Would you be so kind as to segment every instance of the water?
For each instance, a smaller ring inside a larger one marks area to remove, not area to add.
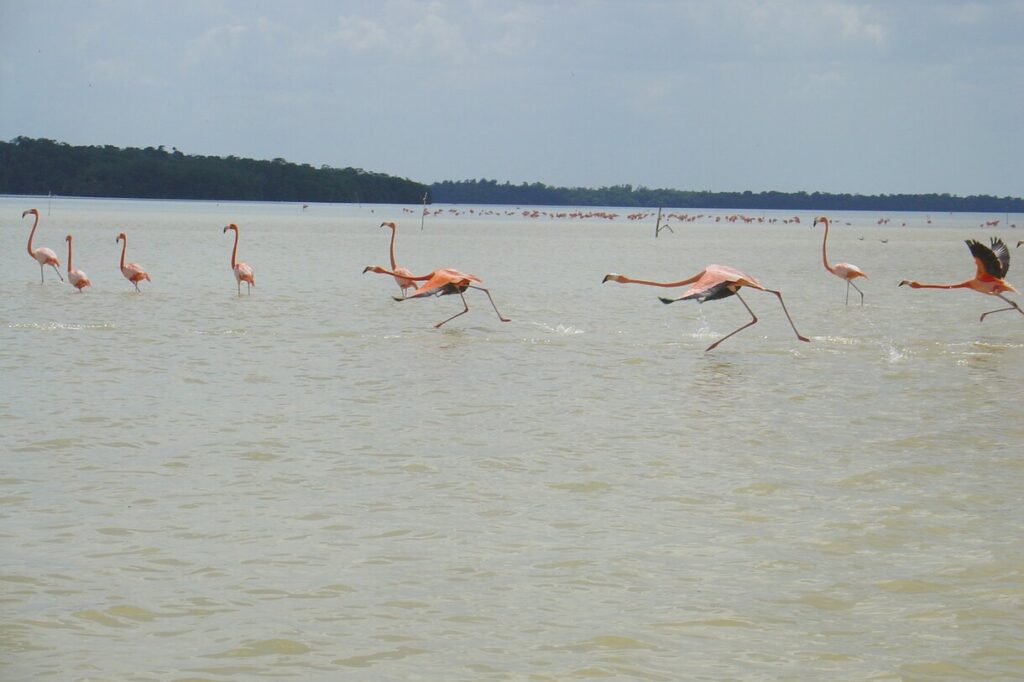
[[[866,306],[844,306],[845,286],[820,268],[820,230],[802,224],[733,224],[707,217],[653,237],[653,220],[555,218],[448,210],[425,221],[402,208],[62,200],[0,199],[0,535],[0,675],[6,680],[336,680],[1010,679],[1024,677],[1024,514],[1020,511],[1024,431],[1024,318],[1007,312],[978,322],[998,301],[967,291],[914,291],[896,286],[901,278],[955,282],[974,273],[964,239],[1000,234],[1013,246],[1017,231],[979,226],[988,216],[894,216],[887,227],[868,214],[835,214],[829,256],[866,269]],[[600,283],[607,271],[664,280],[688,277],[709,261],[733,265],[782,290],[797,326],[812,342],[798,343],[773,297],[753,290],[745,297],[762,320],[707,354],[702,348],[750,319],[737,300],[661,305],[653,288]],[[480,275],[510,323],[501,324],[480,292],[468,293],[470,312],[436,331],[431,325],[460,310],[458,298],[394,302],[395,283],[361,269],[387,262],[388,233],[381,220],[398,221],[398,261],[419,273],[447,264]],[[55,249],[66,265],[65,233],[75,235],[75,262],[94,282],[86,294],[40,279],[24,248],[33,204],[43,213],[35,244]],[[241,226],[240,257],[255,266],[257,287],[239,299],[229,268],[229,221]],[[121,230],[128,232],[128,254],[153,276],[138,296],[116,268]]]

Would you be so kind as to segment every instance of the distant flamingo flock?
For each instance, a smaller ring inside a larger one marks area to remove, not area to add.
[[[740,293],[740,289],[747,288],[772,294],[777,298],[784,314],[799,341],[808,342],[808,338],[800,334],[785,304],[781,291],[767,288],[752,276],[726,265],[711,264],[692,276],[681,280],[666,282],[634,278],[615,273],[606,274],[602,281],[670,288],[687,287],[678,297],[658,297],[665,304],[689,299],[701,303],[735,296],[751,316],[750,321],[720,338],[705,349],[710,351],[729,338],[758,322],[757,316]],[[398,266],[395,255],[397,224],[387,220],[378,227],[390,229],[389,268],[378,265],[367,265],[362,271],[388,275],[399,287],[401,295],[392,297],[397,301],[458,294],[463,304],[463,310],[435,324],[437,328],[470,311],[464,294],[471,289],[484,292],[501,323],[511,321],[498,310],[489,290],[481,286],[481,278],[449,267],[438,268],[424,275],[415,275],[407,268]],[[982,314],[979,321],[994,313],[1014,310],[1024,315],[1024,309],[1003,294],[1017,290],[1005,280],[1010,262],[1009,249],[1001,239],[994,237],[987,246],[976,240],[965,241],[977,266],[973,278],[950,284],[923,284],[915,280],[902,280],[898,285],[918,289],[969,289],[986,295],[998,297],[1008,305]],[[817,216],[811,226],[823,225],[821,256],[824,269],[847,282],[846,301],[848,305],[850,287],[857,291],[864,306],[864,293],[852,280],[868,277],[859,267],[845,262],[829,263],[827,250],[830,222],[827,216]],[[40,220],[38,209],[32,208],[23,212],[22,217],[34,216],[26,251],[39,264],[41,284],[45,284],[45,266],[51,266],[63,283],[59,259],[54,251],[45,247],[32,247]],[[520,215],[528,217],[615,219],[619,214],[603,211],[582,211],[550,212],[534,209],[520,211],[481,209],[468,209],[470,215]],[[240,231],[238,225],[231,223],[223,228],[222,233],[233,232],[235,236],[229,263],[236,283],[237,294],[241,297],[241,283],[246,283],[248,296],[255,285],[254,267],[237,259]],[[139,282],[153,281],[139,263],[125,261],[127,249],[127,234],[121,231],[115,241],[121,245],[119,270],[140,294]],[[72,234],[65,237],[68,250],[67,281],[81,293],[92,284],[83,270],[73,268]],[[704,215],[670,213],[662,218],[686,222],[704,219]],[[715,216],[716,221],[723,219],[732,222],[764,222],[763,218],[756,219],[741,215]],[[647,212],[639,212],[626,215],[628,220],[643,220],[655,214]],[[447,209],[424,210],[424,215],[438,215]],[[781,222],[799,224],[799,216]],[[986,227],[995,227],[999,220],[985,222]],[[458,213],[459,209],[449,208],[448,212]]]

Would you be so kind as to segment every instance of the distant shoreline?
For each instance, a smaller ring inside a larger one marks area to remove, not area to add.
[[[49,196],[88,198],[305,203],[500,206],[663,208],[690,210],[713,210],[854,211],[1011,214],[1024,213],[1024,198],[977,195],[963,197],[944,193],[865,195],[839,193],[762,191],[724,192],[660,189],[623,185],[595,188],[555,187],[537,183],[514,184],[485,179],[425,183],[356,168],[314,167],[277,158],[269,161],[231,157],[194,156],[159,147],[121,149],[113,146],[75,146],[51,140],[19,137],[10,142],[0,142],[0,195]]]

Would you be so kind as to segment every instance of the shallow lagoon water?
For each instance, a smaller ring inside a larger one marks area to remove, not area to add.
[[[1008,312],[977,322],[1000,301],[964,291],[913,291],[896,286],[900,279],[957,282],[974,273],[964,239],[1001,235],[1012,247],[1019,232],[978,215],[926,215],[834,214],[829,256],[864,268],[866,305],[844,305],[845,284],[823,271],[813,213],[747,212],[767,222],[735,225],[716,210],[654,238],[653,219],[527,217],[504,208],[447,208],[419,223],[418,207],[76,200],[0,198],[0,528],[4,549],[0,565],[0,670],[4,679],[237,680],[263,678],[383,680],[750,679],[1010,679],[1024,676],[1024,515],[1020,510],[1024,432],[1024,317]],[[753,291],[744,296],[761,320],[709,354],[702,349],[750,318],[736,299],[662,306],[652,288],[600,283],[605,272],[674,281],[711,262],[730,264],[783,291],[795,323],[813,342],[797,342],[772,296]],[[458,298],[393,302],[394,282],[361,269],[387,262],[388,233],[382,220],[398,222],[398,260],[418,274],[446,265],[479,274],[510,323],[501,324],[480,292],[468,293],[470,312],[436,331],[431,325],[460,310]],[[64,234],[75,235],[75,262],[95,283],[84,295],[40,277],[24,250],[32,205],[43,214],[35,242],[65,257]],[[229,267],[228,222],[241,226],[239,256],[257,271],[253,295],[238,297]],[[117,271],[117,232],[128,232],[128,255],[152,274],[139,296]],[[1024,285],[1024,252],[1014,249],[1008,281]]]

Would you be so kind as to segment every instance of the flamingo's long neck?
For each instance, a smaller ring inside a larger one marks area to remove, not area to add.
[[[404,279],[419,281],[424,281],[429,279],[434,275],[436,271],[423,276],[407,275],[399,275],[393,271],[389,271],[382,267],[377,266],[375,267],[369,267],[363,272],[370,271],[380,274],[390,275],[394,277],[401,277]]]
[[[697,281],[703,273],[703,271],[700,273],[690,278],[676,282],[660,282],[645,280],[635,279],[624,276],[621,277],[618,281],[622,283],[630,283],[669,288],[683,286]]]
[[[945,289],[966,288],[970,288],[972,280],[969,280],[964,282],[952,284],[924,284],[914,281],[909,283],[912,288],[928,288]]]
[[[822,246],[822,256],[824,267],[831,272],[833,268],[829,264],[827,258],[826,250],[826,246],[828,235],[829,227],[829,223],[828,219],[822,220],[824,227],[824,232]]]
[[[124,269],[125,254],[126,250],[127,242],[127,238],[123,236],[123,241],[122,252],[120,260],[120,269]]]
[[[233,270],[236,265],[237,248],[238,248],[239,233],[237,229],[234,229],[235,237],[231,260],[231,266]]]
[[[395,241],[396,237],[396,229],[392,227],[392,233],[390,243],[390,261],[392,270],[395,270],[397,267],[396,260],[394,252]]]
[[[67,269],[68,273],[72,273],[72,241],[70,238],[67,240],[68,246],[68,254]]]
[[[35,231],[38,224],[39,217],[37,212],[34,216],[34,221],[32,229],[29,236],[27,247],[28,252],[30,256],[35,257],[34,251],[32,247],[32,243]]]

